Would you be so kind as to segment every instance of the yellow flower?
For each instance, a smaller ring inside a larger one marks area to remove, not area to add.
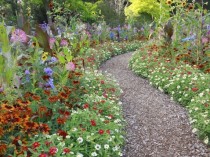
[[[181,3],[182,7],[186,6],[186,2],[185,1]]]
[[[171,5],[172,4],[172,0],[166,0],[166,4]]]
[[[43,60],[41,61],[46,61],[48,56],[48,52],[44,52],[42,55],[41,59]]]

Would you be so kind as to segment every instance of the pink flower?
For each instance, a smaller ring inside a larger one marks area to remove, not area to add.
[[[204,37],[202,37],[202,42],[203,44],[208,43],[208,38]]]
[[[56,39],[54,38],[49,38],[50,49],[52,49],[54,44],[56,41]]]
[[[68,41],[64,39],[62,39],[60,43],[61,46],[68,46]]]
[[[74,71],[75,69],[75,64],[72,62],[68,62],[66,65],[66,69],[69,71]]]
[[[28,40],[28,38],[26,34],[23,30],[19,29],[17,29],[12,33],[11,40],[10,38],[11,42],[17,42],[26,43]]]

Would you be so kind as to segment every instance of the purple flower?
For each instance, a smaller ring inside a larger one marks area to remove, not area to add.
[[[62,39],[60,43],[61,46],[68,46],[68,41],[64,39]]]
[[[30,75],[30,71],[29,70],[25,70],[25,74],[28,75]]]
[[[11,42],[16,42],[27,43],[28,39],[28,38],[25,32],[24,31],[20,29],[16,29],[12,34],[11,39],[10,38]]]
[[[68,62],[66,65],[66,70],[70,71],[74,71],[75,69],[75,64],[72,62]]]
[[[53,78],[50,78],[47,83],[47,85],[49,85],[53,90],[55,87],[53,82]]]
[[[4,91],[4,89],[1,85],[0,89],[0,93]]]
[[[44,68],[44,72],[49,76],[52,76],[53,72],[53,70],[51,68],[47,67],[48,68]]]
[[[26,80],[26,82],[30,82],[30,71],[29,70],[25,70]]]
[[[57,58],[55,57],[51,57],[50,63],[51,62],[53,63],[57,62]]]

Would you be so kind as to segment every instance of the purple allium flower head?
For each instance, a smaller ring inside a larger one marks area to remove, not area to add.
[[[28,40],[28,38],[26,34],[23,30],[19,29],[17,29],[12,33],[11,40],[10,38],[11,42],[17,42],[26,43]]]
[[[48,68],[44,68],[44,72],[49,76],[52,76],[53,72],[53,70],[51,68],[47,67]]]
[[[61,46],[68,46],[68,41],[64,39],[62,39],[60,43]]]

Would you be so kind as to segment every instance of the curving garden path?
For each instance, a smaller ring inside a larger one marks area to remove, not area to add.
[[[105,71],[112,74],[119,83],[123,91],[121,99],[123,103],[123,111],[124,117],[127,122],[126,131],[127,133],[126,138],[126,142],[124,150],[124,156],[127,157],[210,157],[210,152],[206,146],[198,140],[198,138],[192,133],[192,129],[189,122],[187,113],[185,109],[173,101],[170,100],[169,96],[152,87],[148,81],[135,75],[128,67],[128,63],[132,53],[125,53],[127,54],[120,55],[113,58],[102,65],[100,70]]]

